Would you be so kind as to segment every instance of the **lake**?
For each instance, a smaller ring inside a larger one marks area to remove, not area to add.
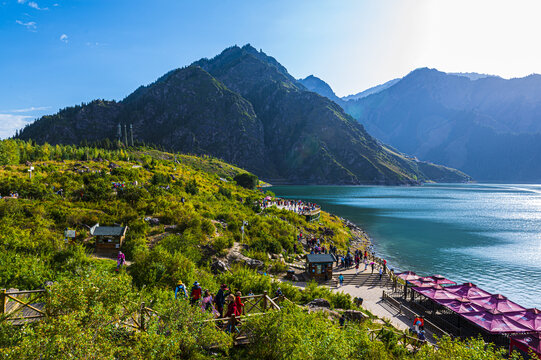
[[[277,196],[292,199],[300,199],[320,204],[323,210],[348,219],[363,228],[370,235],[377,254],[387,259],[389,267],[402,271],[411,270],[421,275],[441,274],[458,283],[471,282],[488,291],[502,294],[524,306],[541,308],[541,185],[463,184],[428,184],[417,187],[347,186],[277,186],[270,188]]]

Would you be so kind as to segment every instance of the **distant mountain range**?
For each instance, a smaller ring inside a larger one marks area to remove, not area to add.
[[[541,182],[541,75],[535,75],[507,80],[496,76],[472,73],[445,73],[433,69],[423,68],[414,71],[385,89],[362,98],[339,102],[346,112],[356,118],[374,136],[403,152],[411,154],[423,159],[460,169],[480,181],[511,182]]]
[[[200,154],[210,154],[245,168],[271,183],[326,184],[414,184],[424,181],[468,181],[469,177],[456,170],[415,160],[385,145],[368,134],[364,127],[334,102],[307,89],[305,85],[293,78],[277,60],[247,45],[243,47],[230,47],[212,59],[202,59],[187,67],[171,71],[150,85],[141,87],[120,102],[100,100],[62,110],[56,114],[43,117],[25,128],[17,136],[22,139],[32,139],[38,142],[77,144],[81,142],[108,139],[115,140],[119,124],[132,124],[135,138],[146,143],[160,145],[169,150]]]

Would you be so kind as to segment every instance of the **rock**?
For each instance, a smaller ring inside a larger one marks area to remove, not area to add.
[[[211,268],[213,272],[213,273],[218,274],[216,273],[221,273],[229,271],[229,270],[226,264],[222,261],[218,259],[217,259],[212,263]]]
[[[323,312],[327,314],[329,320],[336,319],[338,319],[342,316],[336,311],[328,309],[330,308],[318,307],[309,307],[308,312],[310,313],[319,312]]]
[[[112,162],[110,162],[108,166],[111,169],[121,168],[120,167],[119,165]]]
[[[245,260],[245,264],[250,267],[253,268],[260,268],[264,266],[264,264],[262,261],[255,259],[248,258]]]
[[[353,321],[362,322],[368,318],[369,317],[362,312],[357,310],[346,310],[344,313],[345,316],[348,320]]]
[[[313,300],[307,304],[306,305],[306,306],[311,307],[315,307],[330,308],[330,304],[327,300],[322,298],[318,298]]]

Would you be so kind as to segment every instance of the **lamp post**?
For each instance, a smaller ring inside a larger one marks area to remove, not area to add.
[[[30,181],[32,178],[32,172],[34,169],[33,165],[32,167],[31,165],[29,169],[28,168],[29,176]]]

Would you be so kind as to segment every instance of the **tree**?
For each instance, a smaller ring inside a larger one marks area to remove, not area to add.
[[[5,140],[0,142],[0,165],[14,165],[19,163],[19,149],[15,141],[11,140]]]
[[[234,179],[237,183],[239,185],[245,188],[250,189],[255,189],[258,184],[259,181],[257,176],[253,174],[249,173],[240,173],[235,176]]]

